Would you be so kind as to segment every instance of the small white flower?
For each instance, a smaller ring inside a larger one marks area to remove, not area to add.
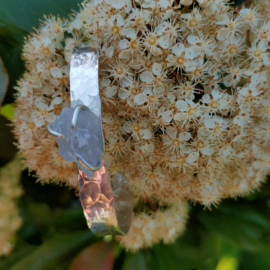
[[[194,94],[198,94],[200,93],[200,89],[196,88],[197,83],[193,82],[192,83],[188,81],[184,82],[179,81],[179,84],[173,89],[177,91],[177,99],[185,99],[194,100],[195,96]],[[173,96],[173,99],[175,99],[175,96]]]
[[[253,43],[251,48],[250,48],[248,53],[249,53],[251,59],[254,61],[262,62],[262,64],[266,65],[270,65],[270,62],[268,53],[266,51],[268,48],[265,43],[261,41],[258,45],[257,47],[255,43]]]
[[[173,66],[175,70],[176,68],[177,70],[182,69],[186,69],[186,67],[191,66],[190,70],[194,70],[196,68],[195,65],[192,60],[200,55],[201,51],[200,47],[195,45],[188,48],[185,48],[184,44],[180,43],[178,43],[172,47],[172,51],[175,55],[169,55],[166,60],[167,60],[167,66],[169,67]]]
[[[180,150],[185,150],[187,145],[185,142],[189,141],[191,138],[192,137],[190,132],[182,132],[178,133],[177,131],[168,129],[167,128],[166,133],[162,138],[165,146],[170,148],[171,150],[172,148],[172,152],[176,152],[177,154]]]
[[[254,28],[258,25],[260,18],[257,12],[257,7],[253,8],[255,9],[247,8],[242,8],[240,11],[240,18],[247,24],[251,27]]]
[[[181,168],[185,174],[186,173],[186,169],[190,168],[192,171],[193,169],[192,167],[197,165],[197,163],[199,156],[199,152],[193,152],[189,153],[181,152],[180,153],[177,157],[172,159],[172,163],[171,167],[173,168],[177,168],[180,172]]]
[[[202,21],[203,21],[203,17],[198,8],[193,8],[191,13],[187,13],[181,14],[181,19],[185,19],[182,21],[185,23],[185,27],[181,28],[183,30],[187,28],[193,32],[199,31],[202,27],[203,26]]]
[[[265,46],[268,46],[268,44],[270,40],[270,22],[268,21],[269,22],[264,22],[264,23],[261,28],[257,31],[257,36],[259,40],[265,44]]]
[[[236,36],[230,36],[229,38],[224,41],[220,42],[218,45],[218,49],[220,49],[224,56],[230,59],[234,57],[238,57],[241,52],[244,51],[244,48],[242,44],[243,43],[243,39],[235,37]]]
[[[200,132],[203,136],[207,136],[209,139],[213,140],[217,139],[219,140],[224,139],[225,135],[226,135],[227,129],[229,126],[228,122],[224,119],[221,117],[215,115],[215,116],[210,117],[210,116],[205,119],[203,123],[204,123],[204,127],[200,128]]]
[[[129,23],[133,26],[134,26],[138,29],[147,29],[146,25],[149,23],[151,15],[151,12],[148,10],[142,9],[132,8],[131,12],[128,18]]]
[[[221,28],[218,32],[217,39],[221,41],[227,40],[228,38],[237,34],[238,34],[239,36],[240,32],[239,30],[241,26],[240,21],[240,19],[239,18],[235,18],[231,19],[227,18],[219,22],[215,22],[217,23],[215,24],[222,25],[226,26],[226,28]]]
[[[258,101],[261,99],[259,97],[262,92],[263,91],[258,91],[255,85],[251,84],[249,84],[248,87],[238,88],[238,96],[237,101],[240,106],[240,108],[243,106],[251,107],[253,104],[253,106],[257,104],[258,105],[259,105]]]
[[[242,110],[233,118],[233,122],[238,125],[244,127],[250,123],[251,123],[250,112],[248,109],[244,108],[242,108]]]
[[[120,38],[125,27],[125,22],[121,14],[117,14],[119,15],[113,16],[105,23],[104,29],[105,41],[111,42],[112,40],[116,40]],[[123,1],[122,2],[123,4]]]
[[[195,46],[195,45],[200,47],[202,52],[206,54],[208,57],[214,55],[215,51],[215,49],[217,45],[213,39],[208,38],[208,37],[203,35],[201,31],[199,33],[199,37],[194,35],[189,35],[187,38],[188,42],[193,45]],[[205,55],[201,53],[201,57],[203,57]]]
[[[245,70],[240,68],[239,63],[236,64],[238,65],[232,65],[226,68],[224,68],[224,70],[227,74],[224,78],[223,82],[226,87],[230,87],[230,86],[234,87],[238,84],[241,79],[242,78],[246,78],[245,71]]]
[[[119,55],[119,58],[122,59],[130,59],[130,57],[136,55],[135,57],[136,59],[141,52],[141,43],[139,38],[137,38],[137,34],[134,29],[129,29],[127,30],[123,30],[122,32],[124,36],[128,38],[131,40],[124,39],[120,40],[118,44],[119,48],[122,50]]]
[[[124,64],[125,63],[118,61],[120,62],[116,62],[114,65],[110,65],[111,69],[107,70],[111,74],[107,77],[113,77],[114,79],[112,83],[114,83],[114,81],[118,79],[121,83],[124,79],[126,80],[130,80],[130,76],[132,75],[130,71],[129,66]]]
[[[148,71],[144,71],[144,72],[140,74],[140,80],[146,84],[155,86],[154,87],[155,91],[159,91],[159,89],[163,89],[164,88],[164,84],[170,81],[170,80],[166,78],[167,73],[168,72],[162,69],[162,65],[158,63],[154,63],[152,66],[152,72]]]
[[[168,48],[169,46],[169,40],[162,36],[163,35],[163,31],[166,29],[167,25],[165,22],[160,25],[152,32],[148,31],[142,39],[143,39],[143,45],[145,46],[145,50],[147,49],[152,55],[157,56],[161,54],[162,52],[163,51],[159,48]]]
[[[151,189],[152,189],[154,185],[155,188],[160,188],[163,183],[165,176],[162,172],[161,167],[159,167],[159,166],[153,169],[152,166],[148,165],[144,165],[143,167],[142,165],[142,170],[145,174],[145,177],[142,179],[148,184],[149,184]]]
[[[140,136],[143,139],[151,139],[152,135],[151,131],[148,128],[148,124],[145,122],[141,122],[135,121],[129,120],[131,121],[126,121],[123,126],[123,130],[128,133],[131,133],[131,135],[134,139],[139,140]]]
[[[202,153],[202,155],[209,156],[213,154],[214,152],[214,148],[213,150],[210,146],[210,142],[206,140],[198,140],[194,142],[193,141],[193,145],[197,148],[198,151]]]
[[[212,113],[221,112],[222,110],[226,110],[228,107],[228,99],[227,94],[223,93],[218,90],[213,90],[211,93],[212,99],[209,94],[207,94],[203,95],[202,100],[203,103],[207,104],[207,107],[205,106],[202,108],[206,111]]]
[[[183,101],[185,100],[179,100],[176,102],[176,106],[180,112],[174,115],[174,120],[183,122],[183,125],[187,124],[191,121],[196,122],[194,123],[198,122],[198,118],[201,114],[202,113],[201,110],[199,103],[194,103],[193,101],[189,100]]]

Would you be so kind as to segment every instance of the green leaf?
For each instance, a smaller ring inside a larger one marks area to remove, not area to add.
[[[0,166],[2,166],[11,161],[14,157],[17,152],[17,150],[13,143],[14,143],[14,138],[11,127],[10,128],[11,122],[4,117],[0,115],[0,139],[1,137],[0,144]]]
[[[4,43],[0,43],[0,55],[2,58],[9,75],[9,84],[5,99],[4,100],[4,104],[11,103],[15,102],[14,101],[14,96],[15,92],[14,88],[17,84],[17,80],[21,77],[24,71],[25,71],[24,62],[21,58],[22,43],[19,42],[17,46],[13,47]]]
[[[145,255],[145,254],[141,252],[136,252],[138,253],[131,253],[127,254],[127,255],[124,262],[123,269],[124,270],[147,270],[149,269],[147,266]]]
[[[237,270],[238,268],[238,263],[237,259],[231,256],[225,256],[223,257],[222,257],[216,268],[216,270]]]
[[[4,116],[5,117],[10,120],[13,120],[14,118],[14,110],[15,112],[14,106],[10,104],[5,104],[7,105],[2,106],[0,111],[0,115]]]
[[[23,248],[16,251],[4,258],[1,258],[0,263],[0,270],[5,270],[9,269],[9,268],[20,260],[24,257],[32,253],[36,247],[31,245],[28,246]]]
[[[222,203],[218,208],[210,212],[210,211],[199,212],[198,217],[203,224],[208,228],[219,233],[228,239],[232,241],[237,245],[245,250],[254,251],[264,250],[266,247],[270,247],[270,222],[265,216],[261,215],[258,211],[254,210],[251,204],[238,202],[227,201]]]
[[[113,267],[113,258],[114,260],[113,251],[113,247],[111,243],[101,242],[92,245],[83,250],[73,261],[70,267],[69,266],[69,270],[93,270],[91,269],[100,270],[111,270]]]
[[[25,257],[10,268],[10,270],[48,270],[52,269],[57,270],[66,270],[74,256],[84,248],[92,243],[93,234],[89,231],[82,231],[78,232],[63,234],[59,234],[49,241],[46,242],[40,246],[29,255]]]
[[[47,204],[43,203],[38,203],[32,202],[28,204],[28,211],[35,225],[39,228],[44,231],[45,229],[51,225],[53,220],[52,219],[53,215],[51,210]]]
[[[83,229],[87,227],[87,224],[85,218],[83,214],[83,211],[81,207],[76,207],[78,208],[69,209],[64,211],[57,216],[54,221],[54,224],[57,231],[65,232],[66,231],[74,231]]]
[[[264,251],[266,252],[255,253],[251,253],[243,252],[240,259],[240,264],[238,270],[252,270],[256,269],[261,270],[270,270],[270,260],[269,251]]]
[[[148,257],[148,265],[151,270],[168,270],[166,269],[175,270],[179,270],[179,266],[181,265],[181,270],[185,270],[196,269],[201,266],[200,257],[200,249],[188,244],[183,243],[182,244],[180,240],[176,243],[171,245],[164,245],[160,244],[153,247],[153,248],[150,252],[151,256]]]
[[[220,240],[218,236],[207,231],[193,228],[188,230],[184,236],[177,239],[175,243],[171,244],[157,244],[151,249],[140,251],[139,255],[128,255],[132,258],[127,258],[125,264],[127,265],[125,270],[127,270],[134,263],[134,270],[138,270],[145,265],[147,270],[188,270],[194,269],[207,270],[214,270],[220,258]]]
[[[78,10],[78,3],[82,2],[79,0],[42,0],[38,1],[34,0],[26,0],[22,1],[12,0],[7,1],[1,1],[0,17],[2,21],[16,28],[26,32],[32,32],[34,27],[38,28],[40,21],[43,19],[43,15],[47,15],[51,14],[57,16],[65,17],[73,11],[71,10]]]
[[[6,94],[7,89],[8,87],[9,79],[7,71],[1,58],[0,59],[0,108]]]
[[[13,88],[16,84],[16,82],[25,70],[24,63],[21,58],[22,48],[24,41],[24,37],[29,33],[16,28],[8,23],[0,21],[0,56],[1,56],[6,68],[9,75],[9,84],[7,93],[5,98],[4,103],[12,103],[14,100],[14,90]]]

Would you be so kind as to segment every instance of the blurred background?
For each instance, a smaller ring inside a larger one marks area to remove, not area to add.
[[[260,190],[236,201],[230,199],[224,200],[217,208],[213,206],[211,210],[205,209],[199,205],[190,205],[190,216],[185,233],[174,244],[166,245],[161,243],[156,245],[151,249],[143,250],[137,253],[126,253],[111,236],[97,238],[88,230],[78,197],[67,187],[54,184],[42,185],[36,182],[35,176],[20,166],[20,158],[17,152],[13,137],[11,123],[14,112],[13,106],[16,82],[25,70],[23,61],[20,56],[24,40],[34,28],[38,28],[44,14],[52,14],[67,17],[71,10],[79,10],[77,0],[25,0],[21,1],[13,0],[6,1],[0,0],[0,105],[2,101],[0,116],[0,270],[63,270],[68,269],[121,270],[164,270],[252,270],[256,269],[265,270],[270,269],[270,183],[269,179]],[[237,1],[231,5],[241,5],[243,1]]]

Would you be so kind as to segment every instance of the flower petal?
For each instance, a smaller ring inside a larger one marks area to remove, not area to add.
[[[109,98],[114,96],[117,92],[117,87],[115,86],[111,86],[113,87],[107,87],[104,93],[105,95],[105,96],[109,97]]]
[[[105,54],[108,58],[112,58],[113,56],[114,51],[114,47],[110,47],[106,49]]]
[[[182,100],[178,100],[175,105],[176,105],[177,108],[181,111],[187,111],[188,107],[188,103],[186,101]]]
[[[122,59],[130,59],[131,55],[131,51],[129,50],[122,50],[119,54],[119,58]]]
[[[210,98],[209,94],[204,94],[202,98],[202,102],[205,103],[209,103],[210,102]]]
[[[227,74],[229,75],[226,75],[223,81],[223,84],[227,87],[229,87],[233,85],[234,80],[233,79],[233,75],[231,74]]]
[[[171,139],[175,139],[176,137],[177,131],[169,129],[167,129],[166,132],[169,136]]]
[[[201,153],[204,155],[208,155],[206,156],[211,155],[214,153],[214,150],[210,148],[203,148],[202,150],[201,148]]]
[[[171,110],[167,110],[169,111],[166,111],[163,113],[162,114],[163,121],[166,123],[170,123],[172,119],[173,115],[173,112]]]
[[[164,49],[167,49],[169,46],[169,41],[168,37],[163,36],[163,37],[158,38],[158,42],[160,46]]]
[[[186,114],[180,113],[178,113],[174,115],[174,120],[177,121],[184,121],[186,118]]]
[[[62,76],[62,72],[60,68],[56,67],[52,67],[51,69],[50,67],[50,72],[53,77],[57,78],[61,78]]]
[[[185,46],[181,43],[177,43],[179,44],[174,45],[172,48],[173,53],[178,56],[179,56],[184,52],[185,48]]]
[[[190,132],[182,132],[184,133],[180,133],[179,136],[179,140],[182,141],[187,141],[191,139],[191,137],[192,137]]]
[[[137,36],[135,30],[133,29],[126,29],[121,32],[121,33],[127,37],[132,39],[136,39]]]
[[[124,100],[130,96],[131,95],[129,91],[124,89],[120,89],[118,92],[119,99],[120,97],[123,101]]]
[[[215,100],[221,97],[222,93],[220,92],[218,91],[220,90],[213,90],[211,93],[212,96],[214,100]]]
[[[196,46],[192,46],[186,49],[185,52],[185,58],[189,59],[193,59],[197,57],[201,54],[201,50],[202,51],[200,46],[194,45]]]
[[[190,44],[194,45],[200,41],[200,40],[197,36],[191,35],[189,35],[187,39]]]
[[[205,127],[208,128],[214,128],[215,126],[214,122],[209,119],[205,119],[204,122]]]
[[[139,93],[141,94],[136,95],[134,99],[134,103],[138,105],[141,105],[148,101],[147,96],[143,93]]]
[[[186,160],[188,164],[189,163],[193,163],[198,160],[199,156],[199,152],[193,152],[189,154]]]
[[[129,41],[125,39],[121,39],[123,40],[120,40],[118,44],[119,48],[123,50],[124,49],[128,48],[129,44]]]
[[[123,17],[119,14],[117,16],[117,25],[119,26],[123,26],[124,25],[124,21]],[[117,0],[117,1],[121,2],[122,6],[124,5],[124,1],[120,0]],[[116,1],[116,0],[112,0],[115,1]]]
[[[168,23],[164,22],[160,23],[155,29],[155,33],[159,35],[162,35],[165,31],[168,26]]]
[[[221,28],[218,32],[217,39],[221,41],[226,40],[227,36],[228,38],[229,32],[230,32],[228,28]]]
[[[160,64],[156,63],[154,63],[152,67],[152,71],[154,75],[159,76],[161,75],[162,67]]]
[[[186,6],[188,6],[192,5],[193,1],[191,0],[180,0],[180,4]]]
[[[146,139],[151,139],[152,137],[152,132],[150,130],[146,129],[142,130],[139,131],[141,132],[139,132],[141,136],[141,138]]]
[[[143,72],[141,75],[140,73],[140,78],[142,82],[151,83],[153,82],[154,78],[153,74],[151,72],[147,71]]]

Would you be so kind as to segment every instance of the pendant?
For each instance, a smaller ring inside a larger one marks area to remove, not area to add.
[[[102,127],[101,104],[99,89],[98,73],[99,69],[99,52],[88,47],[76,47],[72,53],[70,67],[70,88],[71,108],[64,108],[53,124],[51,122],[47,127],[48,132],[54,136],[59,146],[59,153],[65,160],[76,162],[77,164],[79,187],[79,191],[82,207],[89,227],[95,235],[99,236],[108,235],[124,235],[129,231],[133,210],[133,197],[126,185],[126,178],[121,174],[114,175],[110,181],[108,172],[106,168],[106,164],[104,152],[105,148],[105,142]]]

